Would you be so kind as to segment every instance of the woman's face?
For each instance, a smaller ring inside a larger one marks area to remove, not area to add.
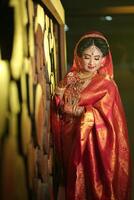
[[[96,71],[101,67],[103,62],[104,62],[104,58],[102,53],[101,50],[94,45],[92,45],[92,46],[84,50],[81,58],[81,63],[84,70],[85,71],[91,72],[91,73]]]

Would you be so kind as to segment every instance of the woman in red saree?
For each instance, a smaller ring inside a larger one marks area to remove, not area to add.
[[[65,200],[126,200],[130,199],[130,156],[128,140],[128,135],[125,117],[122,104],[118,90],[113,78],[113,67],[111,54],[107,40],[100,32],[89,32],[82,37],[78,42],[75,48],[73,65],[70,71],[60,83],[56,89],[54,99],[53,98],[51,121],[52,119],[52,130],[54,141],[54,146],[57,165],[56,166],[56,174],[59,175],[59,169],[61,169],[63,178],[63,182],[65,189]]]

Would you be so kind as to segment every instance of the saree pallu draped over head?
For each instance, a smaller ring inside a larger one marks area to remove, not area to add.
[[[77,54],[77,48],[80,41],[85,38],[102,38],[108,44],[107,40],[101,33],[95,32],[89,32],[81,38],[79,42],[78,42],[74,51],[74,61],[71,70],[59,84],[59,86],[63,86],[64,93],[61,95],[55,95],[53,99],[52,106],[51,121],[54,144],[56,173],[55,172],[55,184],[62,184],[65,189],[65,200],[130,200],[130,155],[128,139],[128,132],[123,108],[118,89],[113,79],[113,67],[110,49],[106,56],[106,60],[104,64],[91,79],[84,89],[80,89],[79,82],[80,82],[78,74],[81,70],[81,65],[79,61],[79,57]],[[80,115],[76,115],[72,112],[64,112],[65,107],[69,108],[68,104],[69,98],[79,106],[84,107],[84,112]],[[70,82],[69,86],[67,85],[69,80]],[[60,174],[60,178],[56,178]]]

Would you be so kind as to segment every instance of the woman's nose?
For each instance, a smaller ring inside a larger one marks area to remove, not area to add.
[[[92,59],[90,59],[88,63],[88,64],[93,65],[94,64],[94,60]]]

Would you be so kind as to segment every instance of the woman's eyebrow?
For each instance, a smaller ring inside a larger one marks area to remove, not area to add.
[[[84,53],[83,55],[86,56],[91,56],[91,54]]]

